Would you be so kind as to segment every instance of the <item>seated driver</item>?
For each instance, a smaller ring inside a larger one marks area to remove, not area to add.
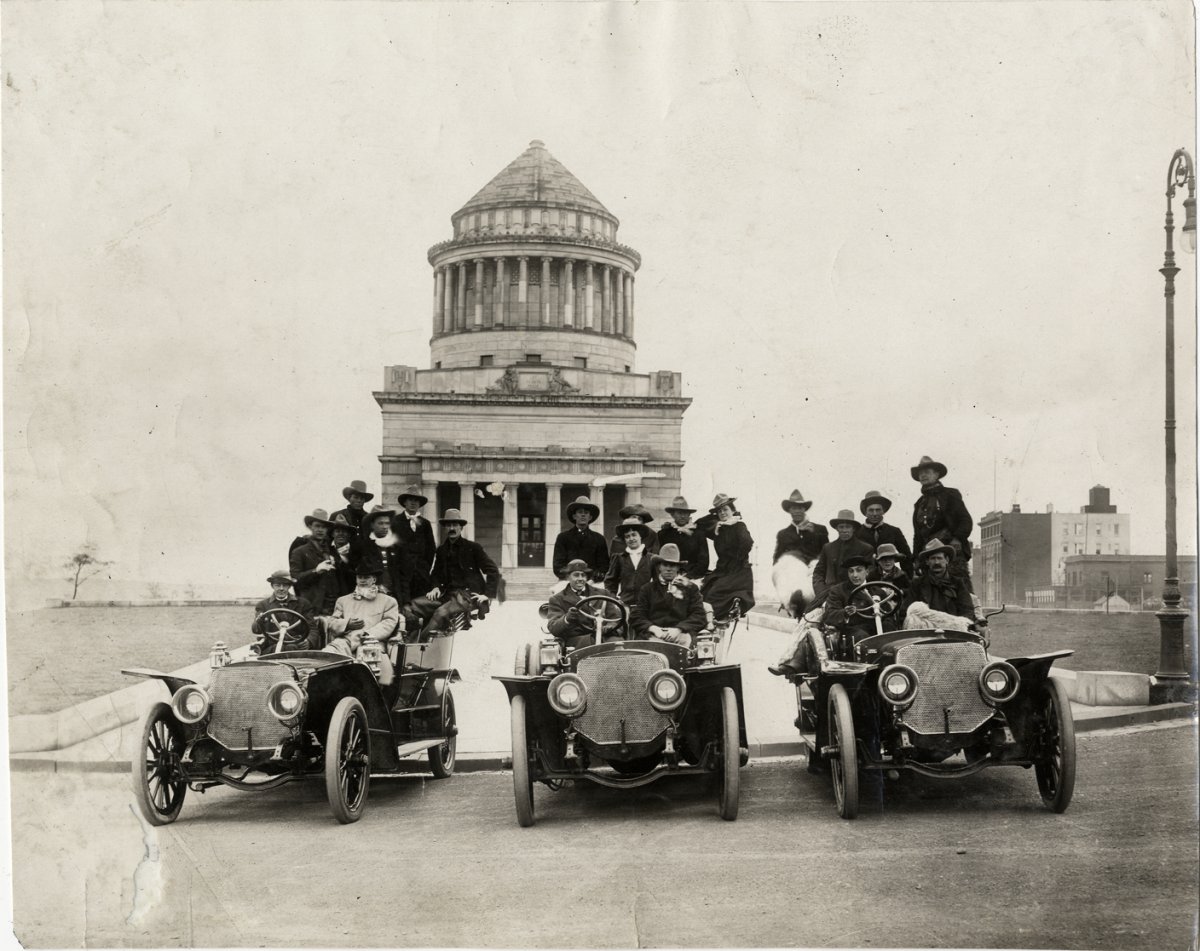
[[[265,654],[275,651],[280,635],[294,627],[301,626],[300,620],[293,616],[279,614],[263,615],[272,609],[286,609],[300,615],[307,623],[307,631],[303,643],[291,644],[285,641],[284,650],[318,649],[321,645],[319,631],[315,622],[313,607],[307,600],[296,596],[292,593],[293,578],[285,571],[279,570],[272,573],[267,580],[272,590],[271,596],[255,604],[255,617],[251,625],[251,631],[256,637],[256,642],[250,648],[253,654]]]
[[[604,623],[603,640],[622,640],[623,636],[616,621],[619,611],[613,604],[595,603],[582,610],[576,606],[583,598],[598,595],[607,595],[607,591],[602,587],[588,583],[593,570],[588,562],[582,559],[573,559],[565,565],[566,586],[549,599],[547,610],[548,629],[550,634],[563,641],[568,649],[572,650],[595,643],[595,620],[588,613],[600,613],[613,619]]]
[[[845,557],[841,563],[848,576],[848,580],[828,588],[825,606],[824,624],[852,637],[855,642],[863,638],[877,633],[871,595],[867,592],[861,592],[852,598],[851,592],[866,581],[871,565],[871,557],[860,554],[853,554]]]
[[[639,589],[630,616],[630,624],[640,639],[658,640],[690,647],[696,634],[706,626],[706,615],[701,594],[697,586],[678,576],[685,563],[677,546],[669,542],[650,558],[651,579]]]
[[[332,615],[322,619],[329,638],[324,650],[359,659],[363,638],[370,636],[381,644],[379,684],[384,685],[392,684],[395,670],[387,653],[387,644],[396,632],[401,617],[397,600],[380,591],[375,574],[370,570],[360,568],[356,575],[354,592],[338,598]]]
[[[918,563],[924,565],[922,573],[913,581],[905,602],[904,630],[940,629],[966,632],[973,623],[977,627],[986,625],[987,621],[977,614],[977,606],[965,580],[952,572],[951,564],[957,549],[934,538],[917,555]]]

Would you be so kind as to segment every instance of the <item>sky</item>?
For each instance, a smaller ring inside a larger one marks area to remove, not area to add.
[[[766,566],[783,498],[799,487],[823,522],[876,488],[896,502],[890,520],[911,531],[912,467],[923,454],[944,462],[976,519],[992,509],[1077,510],[1097,483],[1131,516],[1134,553],[1163,552],[1163,222],[1167,169],[1175,149],[1196,141],[1193,13],[1187,2],[591,3],[34,3],[3,3],[4,462],[6,575],[10,589],[46,575],[87,542],[126,580],[260,587],[314,507],[336,508],[350,479],[380,485],[381,420],[374,398],[387,364],[429,365],[432,280],[427,248],[450,237],[450,215],[537,138],[621,220],[618,240],[637,249],[637,370],[680,369],[692,405],[683,419],[684,493],[697,508],[718,491],[737,496]],[[1180,254],[1177,305],[1180,551],[1195,552],[1195,258]]]

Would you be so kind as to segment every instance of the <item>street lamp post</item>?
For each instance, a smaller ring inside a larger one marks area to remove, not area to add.
[[[1176,267],[1172,242],[1174,227],[1171,203],[1177,188],[1187,187],[1187,196],[1184,201],[1185,217],[1182,233],[1185,249],[1192,252],[1196,249],[1195,174],[1192,158],[1186,150],[1180,149],[1173,154],[1167,177],[1167,208],[1165,221],[1166,243],[1164,265],[1160,270],[1164,277],[1166,353],[1165,437],[1166,467],[1166,570],[1161,609],[1157,614],[1160,626],[1160,665],[1151,686],[1151,702],[1162,703],[1189,700],[1194,696],[1196,684],[1192,683],[1185,651],[1185,627],[1189,613],[1182,608],[1178,574],[1176,523],[1176,479],[1174,341],[1174,279],[1180,268]]]

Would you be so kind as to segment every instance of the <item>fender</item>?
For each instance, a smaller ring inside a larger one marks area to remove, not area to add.
[[[121,670],[122,674],[138,678],[160,680],[165,684],[171,696],[183,686],[198,683],[193,680],[175,676],[146,668],[130,668]]]

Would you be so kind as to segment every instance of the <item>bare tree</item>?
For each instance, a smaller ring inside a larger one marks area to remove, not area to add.
[[[148,597],[153,600],[158,600],[163,598],[163,589],[161,583],[157,582],[148,582],[146,586],[146,592]]]
[[[63,567],[68,571],[67,580],[73,584],[72,600],[76,600],[79,587],[88,579],[95,576],[111,565],[111,561],[102,560],[96,557],[94,546],[90,543],[86,543],[69,559],[65,562]]]

